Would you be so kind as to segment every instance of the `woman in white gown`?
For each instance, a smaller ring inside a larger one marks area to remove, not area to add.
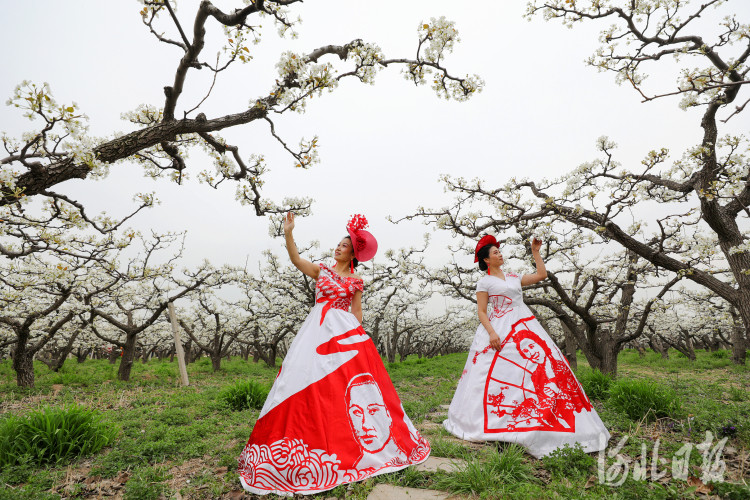
[[[531,247],[536,266],[536,273],[520,276],[502,271],[503,258],[495,237],[488,235],[479,240],[475,252],[475,262],[488,274],[480,279],[476,288],[477,304],[480,323],[469,351],[469,355],[443,426],[456,437],[471,441],[495,440],[520,443],[532,455],[539,458],[566,444],[579,443],[586,452],[599,451],[605,447],[610,435],[572,372],[566,359],[523,301],[522,287],[542,281],[548,276],[540,252],[542,241],[534,238]]]
[[[290,347],[250,437],[239,459],[240,484],[248,491],[257,494],[314,494],[343,484],[402,469],[427,459],[431,448],[405,414],[399,398],[373,342],[361,326],[363,280],[353,272],[357,264],[373,257],[377,249],[376,239],[366,230],[367,222],[363,216],[354,216],[347,226],[349,236],[342,239],[335,251],[335,265],[314,264],[300,257],[292,237],[294,217],[288,213],[284,226],[287,249],[292,263],[305,274],[316,280],[316,304],[301,327]]]

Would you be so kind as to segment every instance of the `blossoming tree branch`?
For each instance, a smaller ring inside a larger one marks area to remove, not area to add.
[[[736,14],[724,17],[711,29],[697,25],[698,18],[730,1],[710,0],[697,5],[681,0],[533,0],[528,7],[528,16],[539,14],[572,27],[588,22],[607,22],[600,36],[601,47],[586,62],[599,70],[615,72],[617,81],[633,88],[645,101],[680,96],[683,109],[703,109],[699,124],[703,131],[702,141],[674,160],[666,147],[646,153],[639,165],[623,166],[617,160],[615,142],[604,136],[597,140],[599,157],[556,179],[513,179],[501,186],[489,185],[486,180],[443,176],[446,189],[456,194],[453,205],[439,210],[420,208],[414,215],[458,235],[473,239],[488,231],[501,232],[534,225],[541,237],[554,237],[550,228],[561,234],[575,226],[596,241],[617,243],[629,253],[676,277],[691,280],[729,303],[743,320],[745,333],[733,337],[733,362],[744,363],[750,325],[750,238],[746,229],[750,213],[750,171],[747,136],[719,134],[721,126],[744,112],[750,98],[747,94],[750,50],[750,25],[741,23]],[[676,88],[651,90],[647,85],[646,72],[662,74],[677,67]],[[663,62],[666,58],[676,62],[672,67]],[[704,36],[694,30],[711,31]]]
[[[102,234],[119,227],[119,221],[89,217],[83,205],[56,190],[67,180],[105,177],[111,167],[127,160],[139,163],[150,177],[166,177],[179,184],[190,169],[187,153],[191,148],[200,148],[213,158],[214,167],[198,172],[198,179],[213,187],[230,180],[237,183],[236,196],[242,203],[252,206],[257,215],[276,214],[290,209],[303,213],[310,207],[310,199],[286,199],[279,205],[260,196],[267,165],[260,154],[243,154],[239,145],[228,143],[219,132],[254,122],[267,123],[268,133],[293,157],[296,168],[308,168],[318,160],[318,138],[300,139],[296,146],[275,128],[275,117],[290,112],[303,113],[310,100],[335,90],[341,80],[350,79],[371,84],[381,69],[400,66],[406,78],[417,86],[428,82],[439,97],[464,101],[481,90],[484,82],[477,76],[456,76],[444,64],[445,56],[451,52],[459,36],[454,24],[441,17],[419,25],[415,58],[387,58],[376,44],[357,39],[341,44],[324,45],[302,53],[286,51],[279,55],[276,75],[268,75],[268,92],[247,97],[234,113],[208,117],[200,108],[210,96],[213,84],[200,102],[184,102],[183,94],[196,71],[209,71],[216,78],[233,66],[251,63],[263,31],[259,22],[270,17],[282,37],[296,37],[293,7],[302,0],[245,0],[245,5],[226,12],[207,0],[200,2],[190,28],[177,16],[173,0],[142,0],[141,21],[159,42],[173,47],[178,55],[173,80],[164,87],[164,100],[160,106],[146,104],[122,115],[138,129],[109,139],[98,139],[88,134],[85,115],[76,104],[59,104],[48,85],[25,81],[16,88],[8,103],[42,126],[18,139],[2,135],[5,156],[0,158],[0,225],[13,242],[0,244],[0,254],[12,258],[43,250],[59,250],[67,246],[51,239],[44,229],[53,219],[69,226],[88,224]],[[207,31],[215,29],[224,30],[224,44],[215,61],[204,55]],[[22,208],[31,198],[48,198],[44,214],[32,218]],[[153,203],[153,195],[139,195],[139,210]]]

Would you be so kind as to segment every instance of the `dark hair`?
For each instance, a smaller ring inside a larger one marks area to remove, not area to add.
[[[352,263],[354,268],[355,268],[358,266],[359,262],[356,257],[353,257]],[[353,246],[353,242],[351,236],[347,235],[343,237],[351,240],[349,241],[352,241],[352,251],[354,250]]]
[[[489,257],[489,253],[491,248],[497,245],[491,244],[487,244],[480,249],[477,253],[479,267],[481,271],[486,271],[489,265],[483,260]]]

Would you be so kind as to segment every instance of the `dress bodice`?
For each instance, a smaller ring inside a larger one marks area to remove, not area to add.
[[[489,297],[488,303],[489,307],[488,312],[488,316],[489,320],[502,317],[515,308],[523,304],[521,283],[521,279],[518,275],[511,273],[505,273],[505,278],[504,280],[496,276],[486,275],[478,281],[476,289],[477,292],[483,291],[488,293]]]
[[[320,273],[316,282],[316,303],[320,304],[324,304],[324,310],[326,311],[331,308],[349,311],[353,297],[356,291],[363,291],[363,281],[361,278],[347,277],[343,277],[338,274],[331,268],[321,262],[320,267]]]

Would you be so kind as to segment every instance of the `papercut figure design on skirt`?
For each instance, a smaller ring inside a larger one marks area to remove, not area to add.
[[[372,469],[376,470],[384,466],[401,465],[408,464],[407,455],[398,445],[393,438],[391,428],[393,422],[377,383],[371,374],[365,373],[356,376],[349,382],[346,393],[347,409],[353,433],[363,453],[354,465],[357,470]]]
[[[521,320],[514,324],[502,346],[512,342],[516,350],[504,349],[496,352],[488,374],[485,390],[485,432],[519,432],[535,430],[545,430],[563,432],[575,432],[575,412],[592,409],[591,403],[574,377],[565,359],[553,343],[554,353],[549,344],[528,328],[524,323],[534,320],[533,316]],[[506,393],[510,387],[520,389],[524,399],[507,400]]]

